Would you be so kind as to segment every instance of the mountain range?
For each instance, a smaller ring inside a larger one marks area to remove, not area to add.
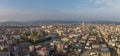
[[[83,21],[69,21],[55,20],[39,20],[37,21],[27,21],[25,22],[21,21],[23,22],[17,21],[10,21],[4,22],[0,22],[0,24],[73,24],[82,23]],[[120,22],[110,21],[84,21],[86,23],[100,24],[120,24]]]

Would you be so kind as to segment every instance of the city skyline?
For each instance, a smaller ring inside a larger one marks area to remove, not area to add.
[[[16,0],[1,0],[0,3],[0,22],[11,21],[28,21],[45,20],[66,20],[64,21],[68,20],[73,21],[71,20],[76,21],[102,21],[106,20],[111,21],[115,21],[120,22],[120,15],[119,17],[120,11],[119,13],[120,9],[119,4],[120,1],[118,0],[34,0],[36,1],[30,0],[18,0],[20,1]]]

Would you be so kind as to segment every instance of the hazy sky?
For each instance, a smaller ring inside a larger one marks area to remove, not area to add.
[[[93,21],[97,21],[101,20],[99,21],[107,20],[112,21],[110,20],[115,21],[119,21],[120,23],[120,0],[0,0],[0,22],[7,21],[30,21],[35,20],[33,21],[38,20],[75,20],[84,21],[82,20],[90,21],[95,20]]]

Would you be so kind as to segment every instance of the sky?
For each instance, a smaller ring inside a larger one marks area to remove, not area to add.
[[[62,20],[83,21],[105,21],[103,20],[112,21],[116,21],[120,22],[120,0],[0,0],[0,22],[11,21],[28,21],[45,20]]]

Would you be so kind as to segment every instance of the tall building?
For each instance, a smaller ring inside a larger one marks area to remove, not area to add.
[[[82,22],[82,30],[85,30],[85,24],[86,23]]]

